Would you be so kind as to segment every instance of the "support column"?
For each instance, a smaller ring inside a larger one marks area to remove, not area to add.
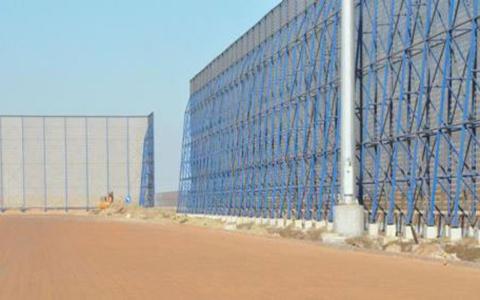
[[[355,196],[355,134],[354,127],[355,83],[355,42],[354,37],[355,27],[354,0],[342,0],[341,43],[341,125],[341,157],[340,161],[341,171],[341,194],[340,201],[335,208],[334,213],[334,230],[339,234],[350,237],[363,235],[364,229],[364,209],[358,202]]]
[[[4,204],[5,206],[4,199],[4,176],[3,171],[4,167],[3,158],[3,146],[4,142],[3,138],[2,121],[2,117],[0,117],[0,213],[4,213]]]

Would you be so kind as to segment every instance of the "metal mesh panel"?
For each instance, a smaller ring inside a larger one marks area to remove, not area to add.
[[[111,191],[120,202],[129,195],[134,203],[139,203],[142,192],[142,181],[153,182],[153,172],[145,170],[148,165],[148,170],[153,170],[153,158],[145,161],[144,154],[153,152],[152,136],[146,139],[147,133],[153,125],[152,117],[70,117],[0,116],[0,205],[2,210],[15,208],[20,209],[38,208],[53,209],[90,208],[96,206],[99,200]],[[153,185],[148,184],[144,188],[151,189]],[[147,205],[155,200],[147,199]],[[150,143],[145,147],[146,140]],[[153,191],[146,194],[153,195]]]
[[[338,1],[319,1],[286,0],[274,9],[273,15],[278,15],[280,28],[271,36],[247,48],[247,53],[223,73],[199,74],[192,81],[193,86],[185,118],[179,209],[188,212],[332,220],[332,206],[338,197],[339,105],[339,73],[340,9]],[[371,222],[381,221],[385,224],[448,224],[452,226],[475,226],[477,218],[478,191],[478,117],[477,100],[480,94],[478,37],[479,2],[469,0],[451,1],[429,0],[418,1],[360,0],[357,6],[357,89],[356,110],[358,174],[358,197],[368,209]],[[252,45],[257,26],[243,37]],[[203,77],[202,84],[196,84],[199,77]]]

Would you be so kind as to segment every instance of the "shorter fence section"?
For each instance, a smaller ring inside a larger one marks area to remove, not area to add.
[[[154,202],[154,184],[153,125],[153,114],[149,116],[0,116],[0,210],[17,209],[89,209],[97,206],[101,198],[112,192],[117,201],[129,201],[145,206],[152,206]]]

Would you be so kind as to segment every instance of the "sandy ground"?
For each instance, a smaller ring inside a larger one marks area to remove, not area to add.
[[[480,299],[480,270],[462,266],[383,255],[334,249],[300,241],[268,238],[178,224],[156,224],[108,221],[90,217],[68,216],[0,216],[0,299],[450,299],[455,298]]]

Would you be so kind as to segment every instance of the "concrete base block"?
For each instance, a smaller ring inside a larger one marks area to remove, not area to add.
[[[467,232],[467,236],[470,238],[475,238],[475,228],[471,227],[469,227]]]
[[[414,240],[414,234],[412,230],[412,226],[410,225],[406,225],[404,228],[403,237],[405,240],[410,241]],[[414,228],[413,230],[415,230]]]
[[[427,239],[436,239],[437,237],[438,231],[436,226],[425,226],[424,233],[424,238]]]
[[[474,237],[477,242],[480,243],[480,231],[479,229],[475,229],[475,235]]]
[[[449,237],[450,241],[455,242],[462,240],[462,229],[460,228],[450,228],[450,230]]]
[[[449,238],[450,236],[450,227],[449,225],[445,225],[443,235],[443,237]]]
[[[308,220],[304,222],[304,229],[307,230],[308,230],[313,228],[313,222],[312,220]]]
[[[295,228],[300,230],[303,229],[303,220],[295,220],[294,222],[294,226]]]
[[[281,228],[285,227],[285,221],[286,220],[282,219],[278,218],[280,219],[276,219],[276,227]]]
[[[254,219],[254,223],[257,225],[261,225],[261,219],[256,217]]]
[[[250,224],[254,222],[254,219],[250,217],[244,217],[243,219],[243,223],[246,224]]]
[[[326,226],[327,231],[333,231],[334,229],[334,223],[332,222],[328,222],[327,221]]]
[[[273,219],[269,219],[269,225],[273,227],[276,226],[277,222],[276,221],[278,220],[271,218]]]
[[[396,229],[396,225],[394,224],[392,225],[387,225],[386,227],[385,236],[388,237],[396,237],[397,230]]]
[[[237,229],[237,219],[235,218],[231,218],[225,223],[224,228],[224,229],[229,231],[233,231]]]
[[[348,237],[355,237],[360,236],[364,234],[364,210],[363,206],[359,205],[337,205],[334,209],[334,228],[335,232],[341,235]]]
[[[261,223],[264,225],[269,225],[269,219],[267,218],[262,218]]]
[[[289,219],[285,220],[285,226],[287,227],[292,225],[293,224],[293,220],[292,219]]]
[[[379,233],[379,224],[377,223],[370,223],[372,224],[368,224],[368,233],[370,237],[378,237]]]
[[[316,229],[322,229],[326,227],[327,226],[327,222],[323,220],[321,221],[314,221],[314,225]]]

